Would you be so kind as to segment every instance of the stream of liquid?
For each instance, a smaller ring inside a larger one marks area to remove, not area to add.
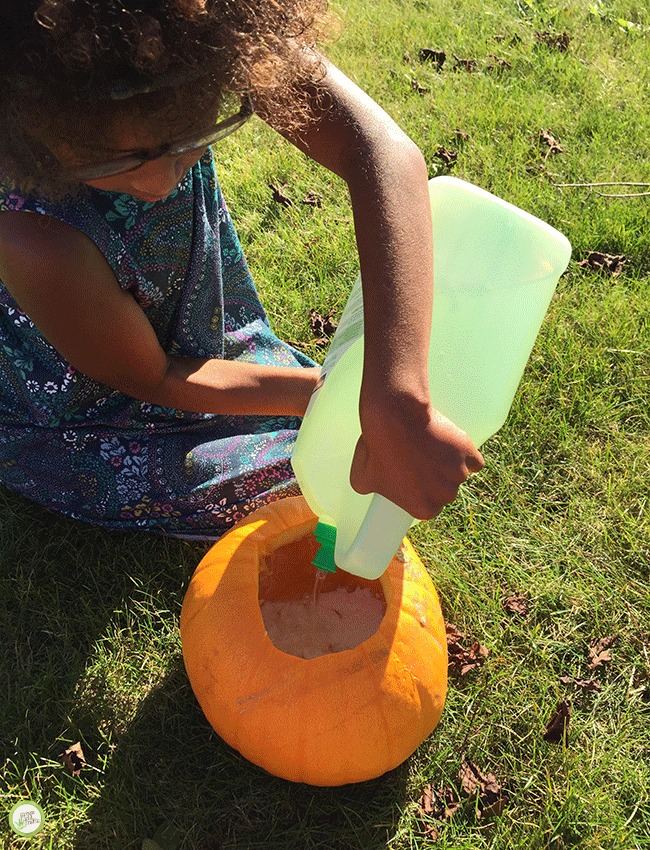
[[[320,593],[323,581],[327,574],[326,572],[317,568],[315,578],[313,590],[312,595],[312,607],[316,606]]]

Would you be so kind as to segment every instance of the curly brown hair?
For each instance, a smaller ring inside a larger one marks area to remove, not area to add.
[[[116,116],[127,115],[145,123],[148,131],[176,136],[203,129],[229,95],[237,97],[247,92],[260,101],[280,126],[290,130],[304,119],[305,109],[295,102],[299,82],[315,81],[324,73],[313,45],[323,37],[329,21],[326,0],[0,0],[0,181],[24,190],[61,188],[51,145],[63,143],[74,150],[98,151]]]

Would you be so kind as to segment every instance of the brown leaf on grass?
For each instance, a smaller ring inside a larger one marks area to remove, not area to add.
[[[558,33],[548,31],[534,32],[536,40],[540,43],[551,48],[556,49],[560,52],[567,52],[572,37],[566,32]]]
[[[448,655],[448,661],[450,670],[462,676],[467,674],[471,670],[480,665],[489,654],[489,649],[482,645],[478,641],[474,641],[469,648],[466,648],[459,642],[467,636],[451,624],[447,624],[446,628]]]
[[[564,742],[567,747],[569,743],[569,728],[571,713],[571,706],[568,701],[564,700],[559,702],[554,712],[547,723],[543,736],[544,740],[550,743],[559,743]]]
[[[441,71],[446,59],[445,51],[426,48],[420,48],[418,55],[421,62],[431,62],[436,66],[436,70]]]
[[[431,814],[434,810],[434,797],[432,788],[430,784],[427,784],[424,789],[419,801],[418,804],[422,812],[426,814]]]
[[[455,64],[453,68],[454,71],[464,71],[470,73],[475,72],[478,68],[478,64],[477,60],[470,58],[460,58],[454,55]]]
[[[68,748],[57,757],[61,760],[64,766],[72,776],[78,776],[81,770],[86,764],[85,756],[79,741]]]
[[[477,793],[484,796],[500,794],[501,790],[500,786],[493,773],[483,774],[475,764],[468,760],[463,762],[459,771],[459,779],[462,789],[467,796],[472,796]]]
[[[419,819],[422,834],[426,836],[432,841],[436,841],[439,836],[438,827],[431,822],[432,818],[442,824],[447,823],[460,806],[459,800],[453,787],[449,785],[435,789],[428,783],[418,801]]]
[[[559,680],[562,684],[568,685],[572,685],[581,690],[588,692],[593,692],[600,691],[602,687],[601,683],[594,679],[580,679],[569,676],[561,676]]]
[[[502,71],[512,69],[512,63],[493,54],[488,54],[488,63],[486,70],[490,72],[495,71]]]
[[[477,797],[477,813],[479,817],[500,814],[509,800],[493,773],[484,774],[474,763],[466,759],[461,766],[458,777],[462,791],[467,797]]]
[[[455,812],[459,809],[461,804],[456,795],[454,790],[451,786],[447,786],[444,790],[444,794],[445,806],[442,818],[440,819],[445,822],[449,821]]]
[[[410,82],[411,88],[417,93],[422,95],[427,93],[431,90],[422,84],[416,79],[412,78]]]
[[[338,324],[331,319],[336,311],[330,310],[324,317],[316,310],[312,308],[309,315],[310,326],[317,345],[327,345],[330,339],[334,334]]]
[[[276,184],[268,184],[270,189],[272,190],[272,197],[273,201],[286,207],[293,205],[293,201],[284,192],[285,184],[280,185]]]
[[[464,675],[471,670],[480,665],[489,654],[489,650],[478,642],[474,641],[469,649],[466,653],[465,658],[460,670],[460,676]]]
[[[435,157],[443,161],[448,167],[452,167],[456,163],[458,155],[457,151],[448,149],[443,146],[439,146],[437,150],[434,154]]]
[[[454,131],[454,135],[456,139],[457,139],[459,143],[464,143],[470,139],[469,133],[461,129],[456,128]]]
[[[586,258],[578,262],[577,265],[582,268],[586,268],[592,270],[603,270],[608,271],[614,276],[619,275],[627,258],[623,255],[612,255],[595,251],[591,251]]]
[[[559,142],[549,130],[541,129],[539,135],[540,143],[546,144],[548,148],[547,154],[556,154],[563,153],[563,149]]]
[[[430,784],[425,786],[423,793],[418,802],[420,817],[420,825],[422,834],[427,836],[432,841],[438,840],[438,831],[435,826],[428,821],[428,817],[434,814],[436,807],[434,804],[434,793]]]
[[[594,668],[604,663],[610,662],[612,659],[610,648],[615,641],[615,636],[607,636],[602,638],[591,641],[589,651],[590,666]]]
[[[448,649],[451,650],[451,644],[454,644],[458,642],[462,639],[466,637],[465,633],[459,630],[456,626],[451,623],[446,623],[446,634]]]
[[[419,822],[420,830],[420,834],[428,839],[433,843],[437,841],[439,837],[439,832],[435,825],[421,818]]]
[[[473,796],[479,791],[481,786],[480,777],[480,773],[471,763],[466,761],[461,766],[459,770],[458,777],[461,789],[466,796]]]
[[[503,607],[509,612],[525,618],[529,615],[529,598],[527,594],[523,593],[509,595],[503,601]]]
[[[309,190],[304,197],[301,202],[303,204],[314,207],[322,207],[322,197],[316,194],[313,190]]]
[[[496,800],[492,803],[486,805],[479,809],[479,816],[483,818],[495,817],[501,814],[508,803],[509,799],[507,795],[503,794]]]

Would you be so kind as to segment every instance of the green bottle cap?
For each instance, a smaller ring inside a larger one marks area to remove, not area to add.
[[[336,539],[336,528],[325,523],[318,522],[314,531],[314,536],[321,545],[312,563],[319,569],[324,571],[333,573],[336,572],[336,565],[334,559],[334,551]]]

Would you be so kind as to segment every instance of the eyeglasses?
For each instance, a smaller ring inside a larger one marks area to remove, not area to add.
[[[104,163],[96,163],[64,169],[66,175],[73,179],[83,182],[114,176],[134,171],[147,162],[164,157],[177,157],[209,146],[224,138],[242,126],[254,113],[254,106],[250,97],[247,95],[242,98],[240,110],[235,114],[219,122],[206,134],[197,138],[180,142],[168,142],[154,149],[136,151]]]

